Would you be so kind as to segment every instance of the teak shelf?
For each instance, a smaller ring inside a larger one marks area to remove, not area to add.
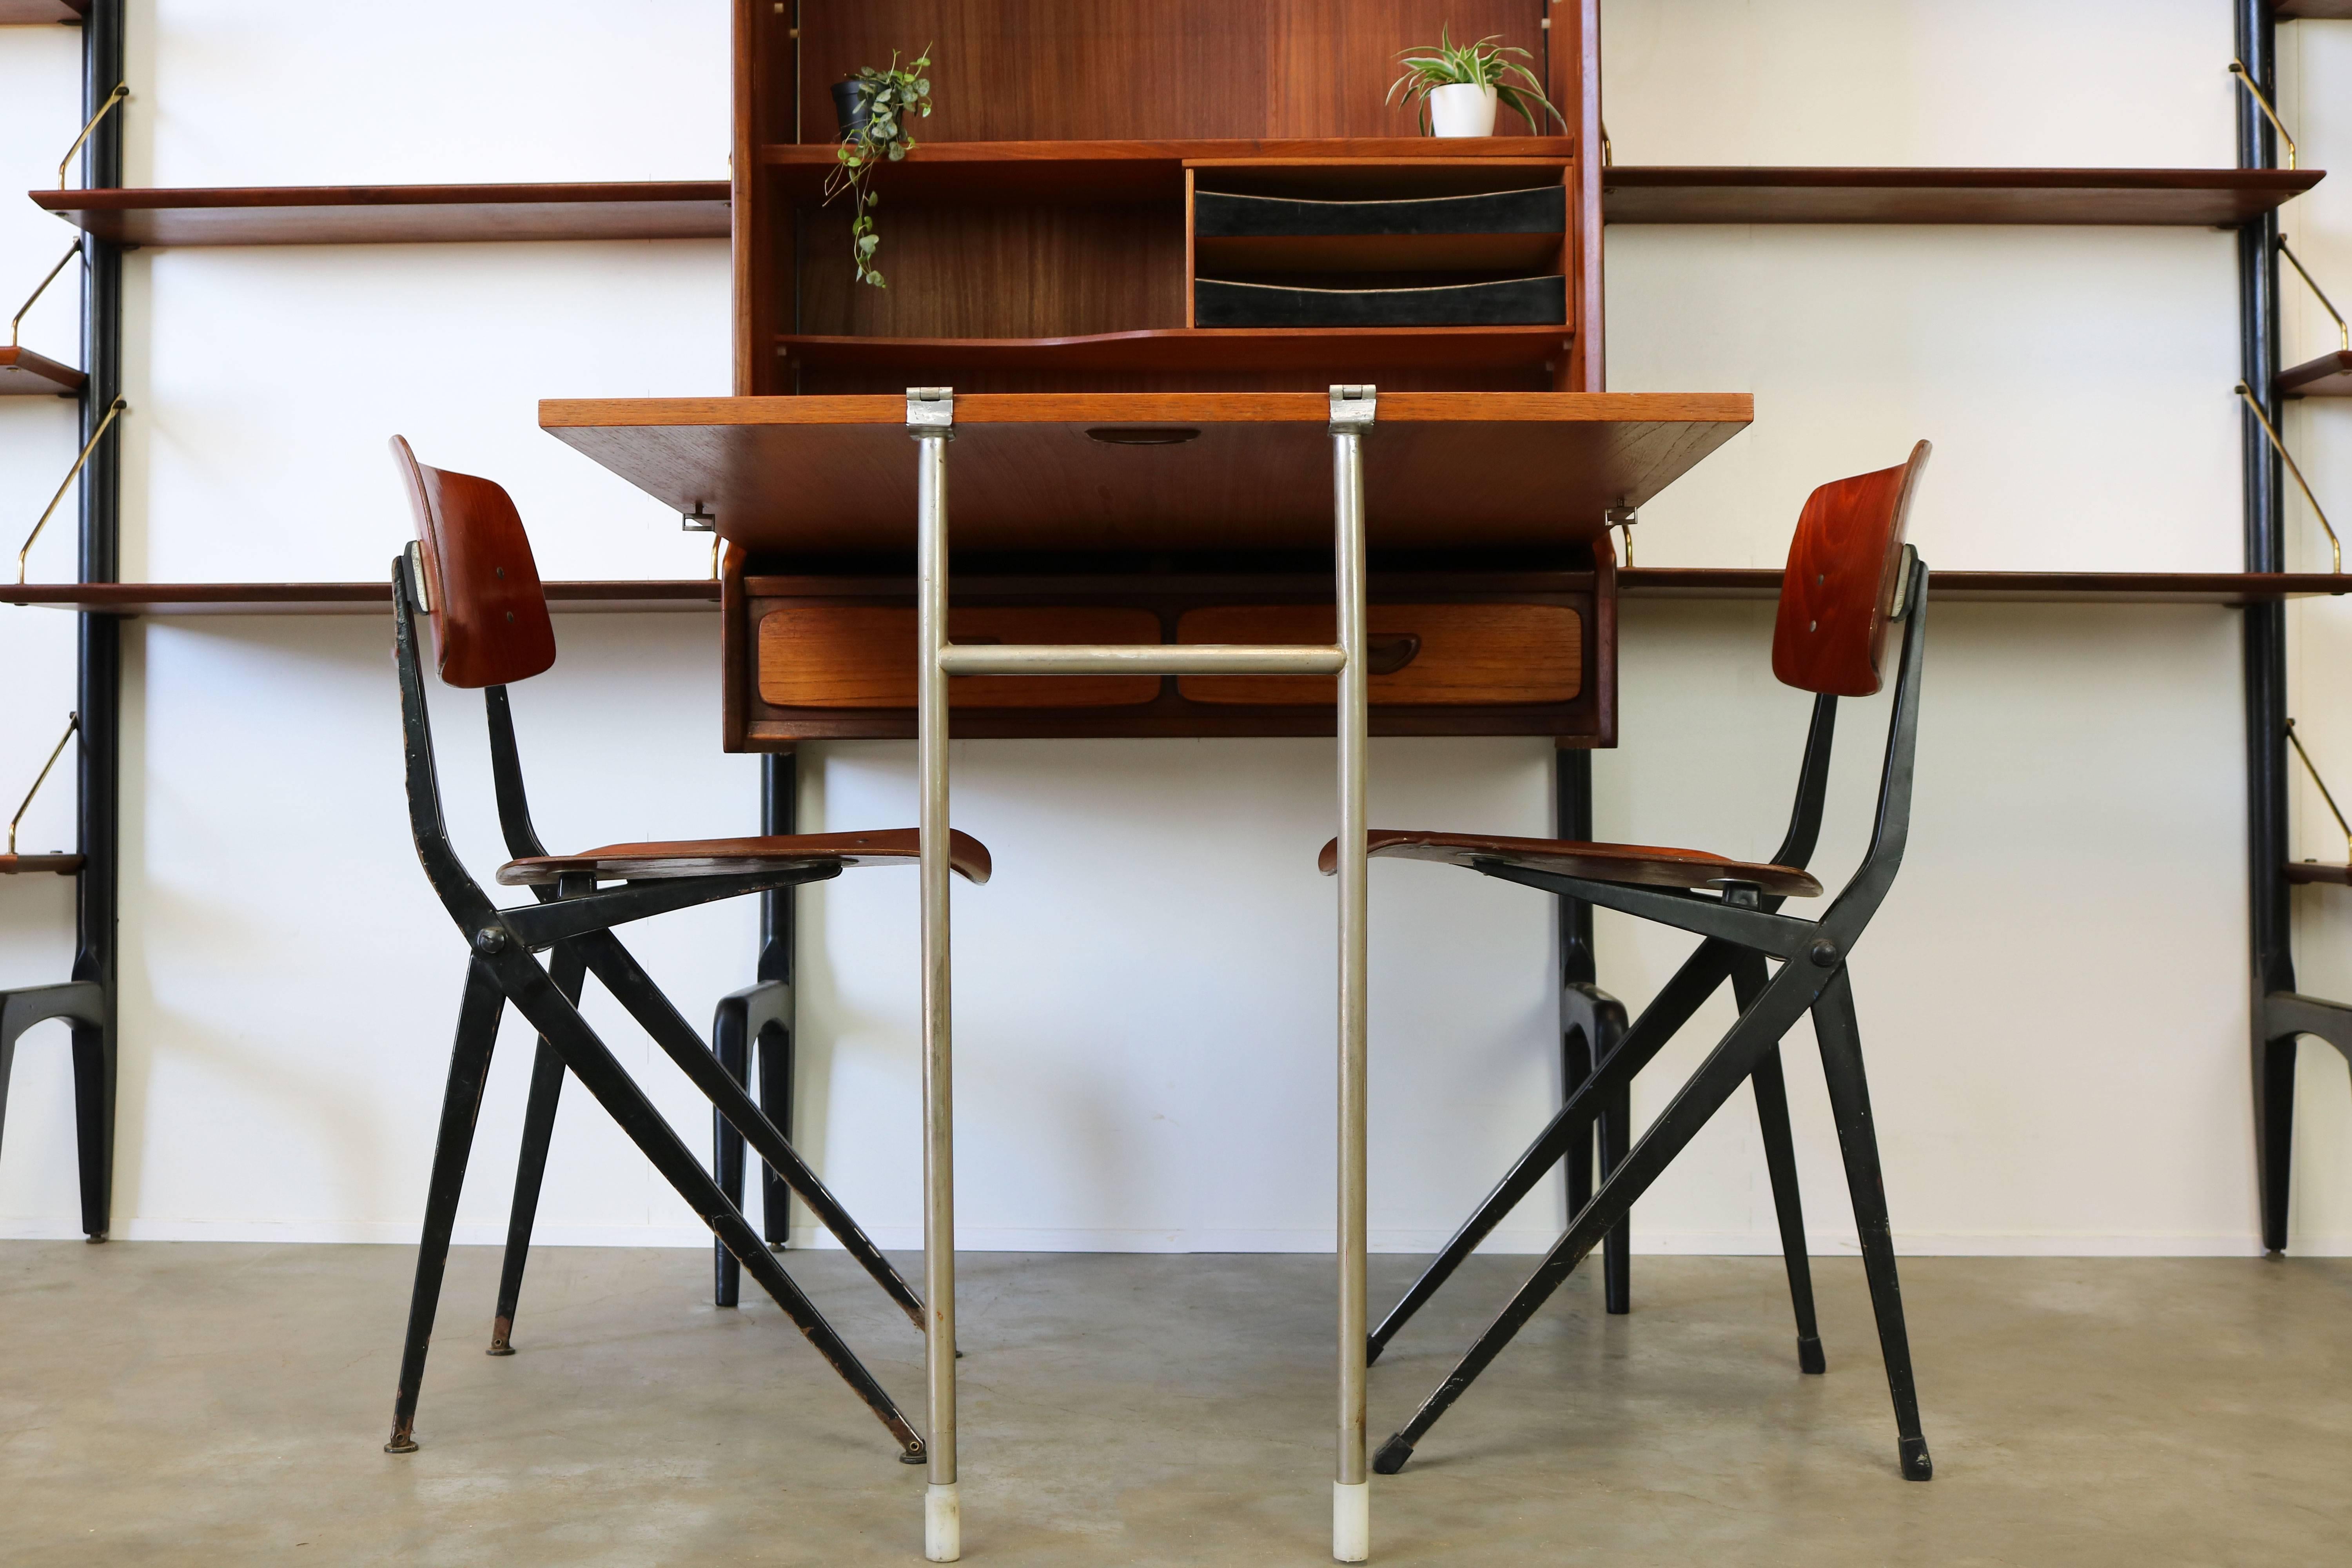
[[[79,393],[87,380],[83,373],[21,347],[0,347],[0,395],[47,395],[72,396]]]
[[[728,185],[723,181],[458,185],[174,188],[37,191],[29,194],[37,204],[97,237],[133,246],[209,246],[725,237],[731,232]]]
[[[1866,224],[2235,226],[2273,210],[2326,177],[2317,170],[2177,169],[1620,167],[1602,172],[1603,211],[1610,223],[1669,224]]]
[[[2277,20],[2285,21],[2303,19],[2352,19],[2352,0],[2273,0],[2273,14]]]
[[[89,0],[0,0],[0,26],[41,24],[57,25],[79,25],[87,15]]]
[[[2338,350],[2280,373],[2275,384],[2281,396],[2352,396],[2352,351]]]
[[[257,615],[331,616],[388,613],[392,603],[388,581],[336,583],[73,584],[18,584],[0,589],[0,603],[121,616]],[[544,583],[551,609],[560,612],[639,613],[716,608],[720,590],[716,580],[585,580]]]

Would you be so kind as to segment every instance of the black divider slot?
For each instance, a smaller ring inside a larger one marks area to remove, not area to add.
[[[1556,184],[1532,189],[1405,200],[1325,201],[1201,191],[1194,195],[1194,233],[1201,237],[1313,236],[1563,233],[1566,226],[1565,187]]]
[[[1422,288],[1329,289],[1206,279],[1195,283],[1195,321],[1199,327],[1336,327],[1552,325],[1566,322],[1566,279],[1554,276]]]

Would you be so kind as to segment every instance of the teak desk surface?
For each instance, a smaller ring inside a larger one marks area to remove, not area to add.
[[[975,394],[956,397],[952,513],[958,548],[980,551],[1287,551],[1328,547],[1330,525],[1329,399],[1325,393]],[[1377,550],[1564,545],[1599,537],[1609,508],[1642,505],[1752,421],[1754,402],[1747,394],[1382,393],[1364,458],[1370,543]],[[549,400],[541,405],[541,426],[681,513],[712,515],[719,535],[753,553],[910,551],[916,540],[916,462],[902,395],[813,395],[693,399]],[[1153,433],[1181,433],[1174,444],[1133,444]]]

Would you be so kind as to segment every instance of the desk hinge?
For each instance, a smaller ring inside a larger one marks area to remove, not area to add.
[[[1377,388],[1370,384],[1335,384],[1329,387],[1330,427],[1334,434],[1348,432],[1368,433],[1375,421]]]
[[[953,431],[953,395],[951,387],[913,387],[907,391],[907,425],[910,432],[919,436],[935,431]]]
[[[698,500],[690,512],[680,513],[682,531],[716,532],[716,517],[708,509],[704,502]]]

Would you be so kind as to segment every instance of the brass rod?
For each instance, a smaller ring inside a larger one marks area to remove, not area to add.
[[[13,857],[16,852],[18,828],[23,817],[68,743],[78,731],[79,721],[78,712],[69,713],[68,723],[64,733],[11,819],[8,830],[8,854]]]
[[[2291,249],[2286,236],[2281,235],[2277,240],[2277,247],[2291,264],[2338,327],[2343,349],[2352,352],[2352,327],[2336,309],[2312,275]]]
[[[83,129],[58,166],[59,190],[67,189],[67,172],[74,156],[105,117],[116,105],[129,98],[127,84],[118,84]]]
[[[2294,139],[2287,131],[2269,100],[2258,86],[2242,62],[2233,59],[2228,69],[2250,93],[2285,146],[2287,155],[2286,167],[2291,170],[2297,167],[2297,149]]]
[[[2254,413],[2273,447],[2298,484],[2331,542],[2334,559],[2333,572],[2342,573],[2341,542],[2320,504],[2270,419],[2246,384],[2241,382],[2235,388],[2236,393]]]
[[[2284,733],[2346,837],[2347,850],[2347,864],[2352,864],[2352,823],[2347,823],[2345,816],[2296,733],[2294,720],[2288,718]]]
[[[18,584],[25,583],[29,551],[108,429],[127,408],[127,402],[119,395],[109,409],[25,542],[19,552]]]
[[[11,321],[11,348],[17,347],[21,321],[67,264],[82,252],[83,241],[78,237],[68,251],[44,278],[33,292],[24,302]]]

